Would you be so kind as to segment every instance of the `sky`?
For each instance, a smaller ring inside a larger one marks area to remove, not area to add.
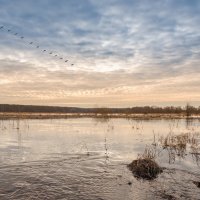
[[[0,103],[13,104],[22,104],[91,107],[126,107],[150,105],[163,106],[183,106],[188,102],[195,106],[200,106],[200,5],[200,0],[79,0],[0,0],[0,27],[4,26],[0,31]]]

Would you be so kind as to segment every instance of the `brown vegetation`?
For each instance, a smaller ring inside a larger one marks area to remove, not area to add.
[[[200,187],[200,182],[194,181],[193,182],[199,189]]]
[[[128,167],[132,172],[135,177],[150,180],[154,179],[159,175],[157,174],[162,173],[163,170],[162,169],[155,161],[156,153],[156,149],[154,148],[146,147],[144,152],[142,155],[138,155],[138,159],[132,161],[128,166]]]
[[[188,132],[190,133],[184,133],[177,135],[170,133],[165,137],[160,137],[159,140],[160,143],[162,148],[168,151],[169,159],[169,163],[173,163],[175,161],[176,157],[177,156],[184,159],[187,154],[186,150],[190,150],[190,152],[192,155],[196,160],[197,164],[199,163],[200,157],[200,148],[198,140],[199,133],[192,133]]]
[[[140,158],[131,162],[128,166],[129,169],[131,170],[135,177],[139,178],[148,179],[146,180],[151,180],[156,178],[158,174],[162,172],[162,168],[159,167],[159,166],[154,160],[146,158]]]
[[[155,159],[159,157],[161,152],[163,151],[167,151],[168,153],[169,159],[169,163],[171,163],[175,162],[176,158],[177,157],[181,158],[185,158],[188,153],[192,154],[193,157],[198,165],[199,165],[200,157],[199,134],[195,132],[181,133],[183,134],[176,135],[172,132],[170,132],[167,136],[163,136],[158,138],[158,140],[157,141],[154,134],[154,140],[152,145],[146,147],[143,154],[137,156],[139,157],[127,166],[133,173],[135,177],[140,178],[146,179],[150,180],[156,178],[158,174],[162,172],[162,168],[155,162]],[[195,182],[193,183],[199,187],[199,182]]]
[[[120,113],[116,114],[106,114],[86,113],[46,113],[26,112],[0,112],[0,119],[47,119],[57,119],[76,118],[82,118],[84,117],[89,118],[93,118],[103,122],[103,121],[106,122],[110,120],[108,119],[115,118],[120,118],[140,120],[162,119],[179,119],[186,118],[186,116],[181,114],[134,114],[124,114]],[[193,116],[193,118],[200,118],[200,116]]]

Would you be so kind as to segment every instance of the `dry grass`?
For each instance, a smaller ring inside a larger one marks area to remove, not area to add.
[[[155,114],[157,113],[149,114],[140,114],[120,113],[117,114],[113,113],[31,113],[25,112],[27,113],[19,112],[12,112],[14,113],[8,112],[2,112],[4,113],[0,113],[0,119],[4,120],[9,119],[56,119],[75,118],[80,118],[84,117],[93,118],[103,118],[107,119],[112,118],[117,118],[136,119],[146,120],[157,119],[181,119],[186,118],[186,115],[182,114]],[[198,116],[194,116],[191,118],[200,118],[200,116],[196,115]]]
[[[191,154],[192,154],[197,157],[197,162],[198,160],[197,154],[198,156],[200,152],[199,142],[198,144],[198,138],[199,134],[195,133],[184,133],[177,135],[176,135],[171,132],[165,137],[163,136],[159,138],[159,142],[161,145],[161,146],[163,149],[168,151],[169,159],[169,163],[173,163],[175,161],[176,157],[177,156],[184,159],[187,154],[187,150],[189,150]]]
[[[199,133],[184,133],[177,135],[175,135],[171,130],[170,132],[167,136],[163,137],[165,136],[160,137],[156,142],[155,134],[154,136],[154,140],[152,145],[151,146],[147,146],[142,154],[138,155],[138,158],[128,165],[129,169],[133,172],[134,176],[138,178],[148,179],[152,179],[156,178],[158,174],[162,172],[162,168],[155,162],[155,159],[161,155],[159,154],[163,151],[167,151],[168,153],[169,159],[169,163],[171,163],[175,162],[177,156],[180,158],[185,158],[189,151],[192,155],[196,162],[199,164],[200,158]]]
[[[155,159],[157,156],[157,149],[155,147],[151,146],[146,146],[144,151],[143,154],[139,154],[138,157],[138,159],[146,159],[155,160]]]

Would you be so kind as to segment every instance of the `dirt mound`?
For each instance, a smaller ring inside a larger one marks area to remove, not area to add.
[[[150,159],[141,159],[141,158],[133,161],[129,164],[128,167],[132,172],[135,177],[140,178],[146,179],[149,180],[155,179],[160,172],[161,174],[163,170],[162,169],[154,160]]]

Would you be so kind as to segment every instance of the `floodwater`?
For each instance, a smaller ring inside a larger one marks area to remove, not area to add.
[[[146,146],[151,145],[156,137],[165,136],[171,131],[177,134],[191,132],[200,132],[200,120],[194,120],[190,121],[182,120],[149,120],[105,119],[77,118],[78,119],[34,120],[24,120],[16,121],[10,120],[0,121],[0,199],[4,200],[11,199],[40,199],[59,199],[104,200],[163,199],[200,199],[200,190],[192,181],[200,181],[200,167],[198,161],[188,151],[184,158],[178,156],[173,163],[169,163],[167,152],[163,151],[156,160],[162,167],[166,167],[163,173],[158,176],[158,178],[152,181],[139,180],[134,177],[127,167],[130,162],[137,158],[138,154],[142,154]],[[196,138],[199,142],[200,138]]]

